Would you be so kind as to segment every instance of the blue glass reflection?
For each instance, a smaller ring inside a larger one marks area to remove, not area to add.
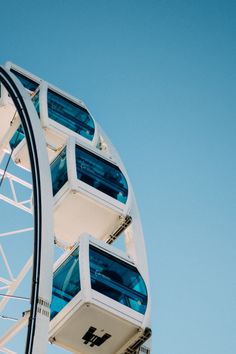
[[[36,90],[39,85],[38,83],[37,83],[33,80],[27,77],[21,73],[20,73],[13,69],[10,69],[10,70],[19,80],[25,88],[33,92],[34,91]]]
[[[21,124],[14,134],[9,142],[11,149],[13,149],[23,140],[25,136],[22,125]]]
[[[52,184],[53,190],[53,196],[58,192],[67,181],[68,179],[67,171],[66,154],[66,147],[57,157],[52,163],[50,167],[51,169]]]
[[[40,112],[39,97],[39,91],[37,91],[37,93],[32,97],[32,101],[37,112],[40,119]]]
[[[124,176],[118,167],[114,165],[108,161],[92,153],[77,145],[76,148],[76,158],[77,178],[104,193],[121,202],[125,204],[127,200],[128,194],[128,187],[127,182]]]
[[[79,258],[79,252],[77,248],[62,264],[56,271],[53,276],[53,288],[52,293],[51,314],[50,319],[52,320],[77,294],[81,289],[80,281]]]
[[[11,149],[13,149],[23,140],[25,136],[22,125],[21,124],[14,134],[9,142]],[[39,102],[39,91],[32,97],[32,101],[39,117],[40,119]]]
[[[93,139],[95,129],[93,120],[90,115],[86,109],[76,104],[62,96],[56,93],[51,90],[48,90],[48,116],[60,124],[77,133],[89,140]]]
[[[136,268],[117,258],[112,255],[105,253],[105,252],[90,245],[90,249],[89,258],[90,262],[91,288],[134,310],[142,314],[145,313],[147,305],[147,290],[144,281]]]

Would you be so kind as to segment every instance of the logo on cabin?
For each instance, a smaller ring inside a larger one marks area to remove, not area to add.
[[[96,346],[100,346],[107,340],[112,336],[106,332],[102,337],[100,337],[93,333],[98,329],[94,327],[90,327],[87,332],[86,332],[82,338],[84,341],[84,343],[85,345],[90,344],[90,347]]]

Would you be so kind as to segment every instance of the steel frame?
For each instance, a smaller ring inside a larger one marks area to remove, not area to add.
[[[32,255],[14,278],[10,263],[3,247],[0,248],[0,255],[6,270],[7,276],[2,276],[1,279],[2,284],[1,289],[4,293],[0,294],[3,298],[0,303],[3,310],[10,300],[12,301],[20,298],[14,295],[14,294],[32,267],[32,278],[30,302],[30,310],[28,314],[16,322],[0,339],[0,351],[6,353],[15,353],[5,346],[12,337],[27,325],[27,335],[25,349],[25,354],[41,354],[45,353],[47,344],[47,335],[49,322],[49,318],[46,311],[41,311],[42,304],[49,304],[51,296],[53,257],[52,193],[50,172],[44,138],[38,118],[37,114],[30,97],[22,85],[9,70],[0,67],[0,82],[11,98],[17,112],[12,120],[8,131],[0,142],[0,161],[8,150],[8,146],[9,139],[18,127],[20,122],[25,133],[31,166],[32,185],[15,175],[1,169],[0,172],[0,178],[5,180],[3,191],[0,195],[1,200],[22,211],[34,216],[33,246]],[[7,237],[19,235],[25,232],[31,231],[32,227],[23,228],[16,229],[1,233],[0,237]],[[27,195],[25,199],[22,199],[17,190],[19,186],[25,189]],[[2,319],[7,319],[7,316],[2,316]]]
[[[1,193],[0,194],[0,199],[24,211],[28,213],[32,214],[32,197],[26,200],[21,200],[16,188],[17,184],[22,186],[26,188],[26,190],[28,190],[32,191],[32,184],[29,183],[19,178],[8,172],[5,172],[5,175],[3,169],[0,169],[0,180],[4,175],[4,181],[8,181],[11,192],[11,196],[7,196]],[[26,204],[30,204],[30,207],[25,206]]]

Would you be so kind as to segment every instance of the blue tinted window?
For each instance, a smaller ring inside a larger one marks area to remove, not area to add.
[[[32,97],[32,101],[37,112],[40,119],[40,112],[39,97],[39,91]]]
[[[147,292],[145,284],[141,276],[135,267],[132,266],[123,261],[92,246],[90,246],[90,252],[89,256],[90,262],[91,284],[91,288],[127,306],[140,313],[144,314],[147,306]]]
[[[51,311],[51,315],[50,319],[53,319],[67,304],[69,302],[77,295],[81,288],[80,283],[80,279],[79,262],[78,247],[64,262],[55,272],[53,275],[53,285],[52,296]]]
[[[52,119],[71,130],[92,141],[94,134],[94,124],[93,120],[90,115],[86,109],[78,105],[58,94],[48,89],[48,116]]]
[[[66,149],[64,149],[52,163],[50,167],[51,167],[52,184],[53,190],[53,195],[55,195],[62,187],[67,181],[68,179],[67,171],[66,154]]]
[[[33,80],[20,73],[13,69],[9,70],[19,79],[24,87],[32,92],[36,90],[39,85],[38,83],[37,83]]]
[[[21,124],[14,134],[9,142],[11,149],[13,149],[23,140],[25,136],[22,125]]]
[[[23,140],[25,136],[22,125],[21,124],[14,134],[9,142],[11,148],[13,149]],[[39,91],[33,96],[32,101],[39,116],[40,113],[39,108]]]
[[[118,167],[96,155],[86,150],[79,146],[76,146],[76,158],[77,178],[104,193],[123,203],[126,203],[128,194],[128,187],[127,182],[124,176]]]

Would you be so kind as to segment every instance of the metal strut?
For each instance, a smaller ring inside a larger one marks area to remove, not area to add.
[[[138,351],[144,342],[151,337],[152,331],[150,328],[146,327],[145,330],[140,336],[133,344],[128,347],[124,353],[125,354],[136,354],[140,353]],[[146,351],[146,354],[148,354],[151,352]]]
[[[132,217],[130,215],[126,215],[125,218],[122,218],[122,223],[111,233],[106,241],[106,243],[111,244],[115,241],[122,232],[130,225],[132,221]]]

